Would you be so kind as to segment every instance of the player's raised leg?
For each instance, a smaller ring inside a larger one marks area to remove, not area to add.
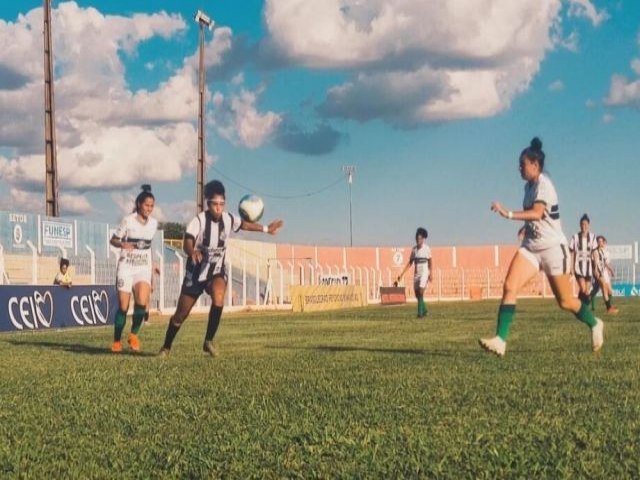
[[[573,296],[569,275],[559,275],[555,276],[548,276],[549,283],[560,307],[574,314],[578,320],[587,325],[591,331],[592,349],[595,353],[603,347],[603,335],[604,325],[602,321],[593,315],[588,305],[577,298]]]

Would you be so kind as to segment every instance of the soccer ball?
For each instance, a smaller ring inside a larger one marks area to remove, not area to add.
[[[251,222],[253,223],[259,221],[264,212],[264,204],[262,199],[256,195],[248,194],[240,199],[238,210],[241,217],[244,221]]]

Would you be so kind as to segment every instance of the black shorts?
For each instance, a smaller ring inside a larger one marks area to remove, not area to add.
[[[578,279],[584,279],[584,280],[589,282],[593,279],[592,278],[590,275],[586,276],[585,275],[575,274],[575,278]]]
[[[185,295],[195,299],[199,298],[201,294],[205,292],[211,294],[212,285],[214,280],[218,278],[222,278],[226,284],[228,281],[228,277],[224,268],[223,268],[221,272],[215,275],[210,279],[200,282],[192,280],[190,276],[186,275],[183,281],[180,293],[180,295]]]

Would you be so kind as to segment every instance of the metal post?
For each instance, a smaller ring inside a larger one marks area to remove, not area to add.
[[[355,166],[343,166],[343,171],[347,174],[348,180],[349,204],[349,222],[350,242],[350,246],[353,247],[353,234],[352,211],[352,192],[353,174],[355,171]]]
[[[213,29],[214,24],[213,20],[200,10],[195,13],[195,20],[199,25],[199,105],[198,128],[197,174],[197,187],[196,192],[197,198],[196,200],[197,210],[196,214],[204,210],[204,193],[203,189],[205,174],[205,142],[204,119],[204,115],[205,81],[204,55],[205,37],[204,27]]]
[[[86,250],[89,252],[90,258],[90,279],[91,285],[95,285],[96,283],[96,272],[95,253],[93,249],[92,249],[87,245],[85,245]]]
[[[51,29],[51,0],[44,0],[43,10],[44,16],[44,117],[45,129],[45,156],[46,178],[45,182],[46,204],[46,215],[50,217],[59,217],[58,194],[57,159],[56,145],[54,89],[53,66],[52,40]]]

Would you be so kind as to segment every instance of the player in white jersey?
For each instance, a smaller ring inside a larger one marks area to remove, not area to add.
[[[496,337],[478,340],[482,348],[501,357],[505,355],[507,338],[510,325],[514,317],[518,293],[530,279],[537,275],[540,270],[544,271],[560,307],[575,314],[578,319],[591,328],[592,351],[599,351],[603,343],[603,322],[593,316],[588,307],[572,295],[569,271],[567,241],[562,231],[557,194],[551,181],[544,173],[545,154],[542,150],[542,142],[536,137],[531,142],[530,146],[523,150],[519,159],[519,167],[522,179],[526,181],[523,208],[520,212],[506,209],[500,202],[492,202],[491,209],[506,218],[525,222],[525,236],[520,248],[512,260],[504,283],[502,299],[498,314]]]
[[[575,276],[579,289],[579,298],[584,303],[589,303],[589,298],[593,273],[593,253],[597,248],[596,236],[590,230],[590,220],[586,212],[580,219],[580,231],[572,236],[569,243],[569,249],[571,253],[571,273]]]
[[[144,317],[147,305],[150,299],[152,268],[152,255],[151,244],[158,227],[157,219],[150,217],[156,201],[149,185],[142,185],[142,191],[136,198],[134,211],[124,218],[113,235],[110,242],[113,247],[120,248],[120,254],[117,267],[116,280],[119,302],[119,308],[114,319],[114,339],[111,350],[116,353],[122,351],[121,335],[124,329],[132,291],[134,296],[134,307],[131,331],[128,337],[128,343],[131,349],[136,352],[140,350],[140,342],[138,336]]]
[[[414,264],[414,290],[418,304],[418,310],[417,317],[420,318],[427,316],[427,306],[424,300],[424,295],[428,282],[431,281],[432,263],[431,251],[429,247],[426,243],[428,233],[425,228],[419,227],[416,233],[416,246],[413,247],[409,261],[401,273],[397,278],[395,285],[399,282],[409,268]]]
[[[224,304],[224,296],[227,286],[227,268],[226,254],[227,242],[232,233],[242,230],[268,233],[274,236],[284,223],[280,220],[272,221],[268,226],[244,221],[239,217],[225,211],[225,189],[221,182],[215,180],[208,183],[204,188],[207,210],[200,213],[188,224],[183,242],[183,248],[188,258],[186,271],[176,310],[169,323],[164,342],[159,354],[164,357],[169,354],[174,338],[202,292],[207,292],[212,299],[207,328],[202,350],[212,356],[218,355],[212,341],[218,328]]]
[[[613,290],[611,284],[611,278],[614,274],[613,268],[611,267],[609,259],[609,253],[606,247],[607,243],[605,236],[599,235],[597,238],[597,248],[593,251],[594,275],[596,281],[594,286],[590,293],[591,309],[594,310],[595,297],[600,289],[602,292],[603,298],[607,309],[607,313],[615,315],[619,312],[618,308],[612,304]]]

